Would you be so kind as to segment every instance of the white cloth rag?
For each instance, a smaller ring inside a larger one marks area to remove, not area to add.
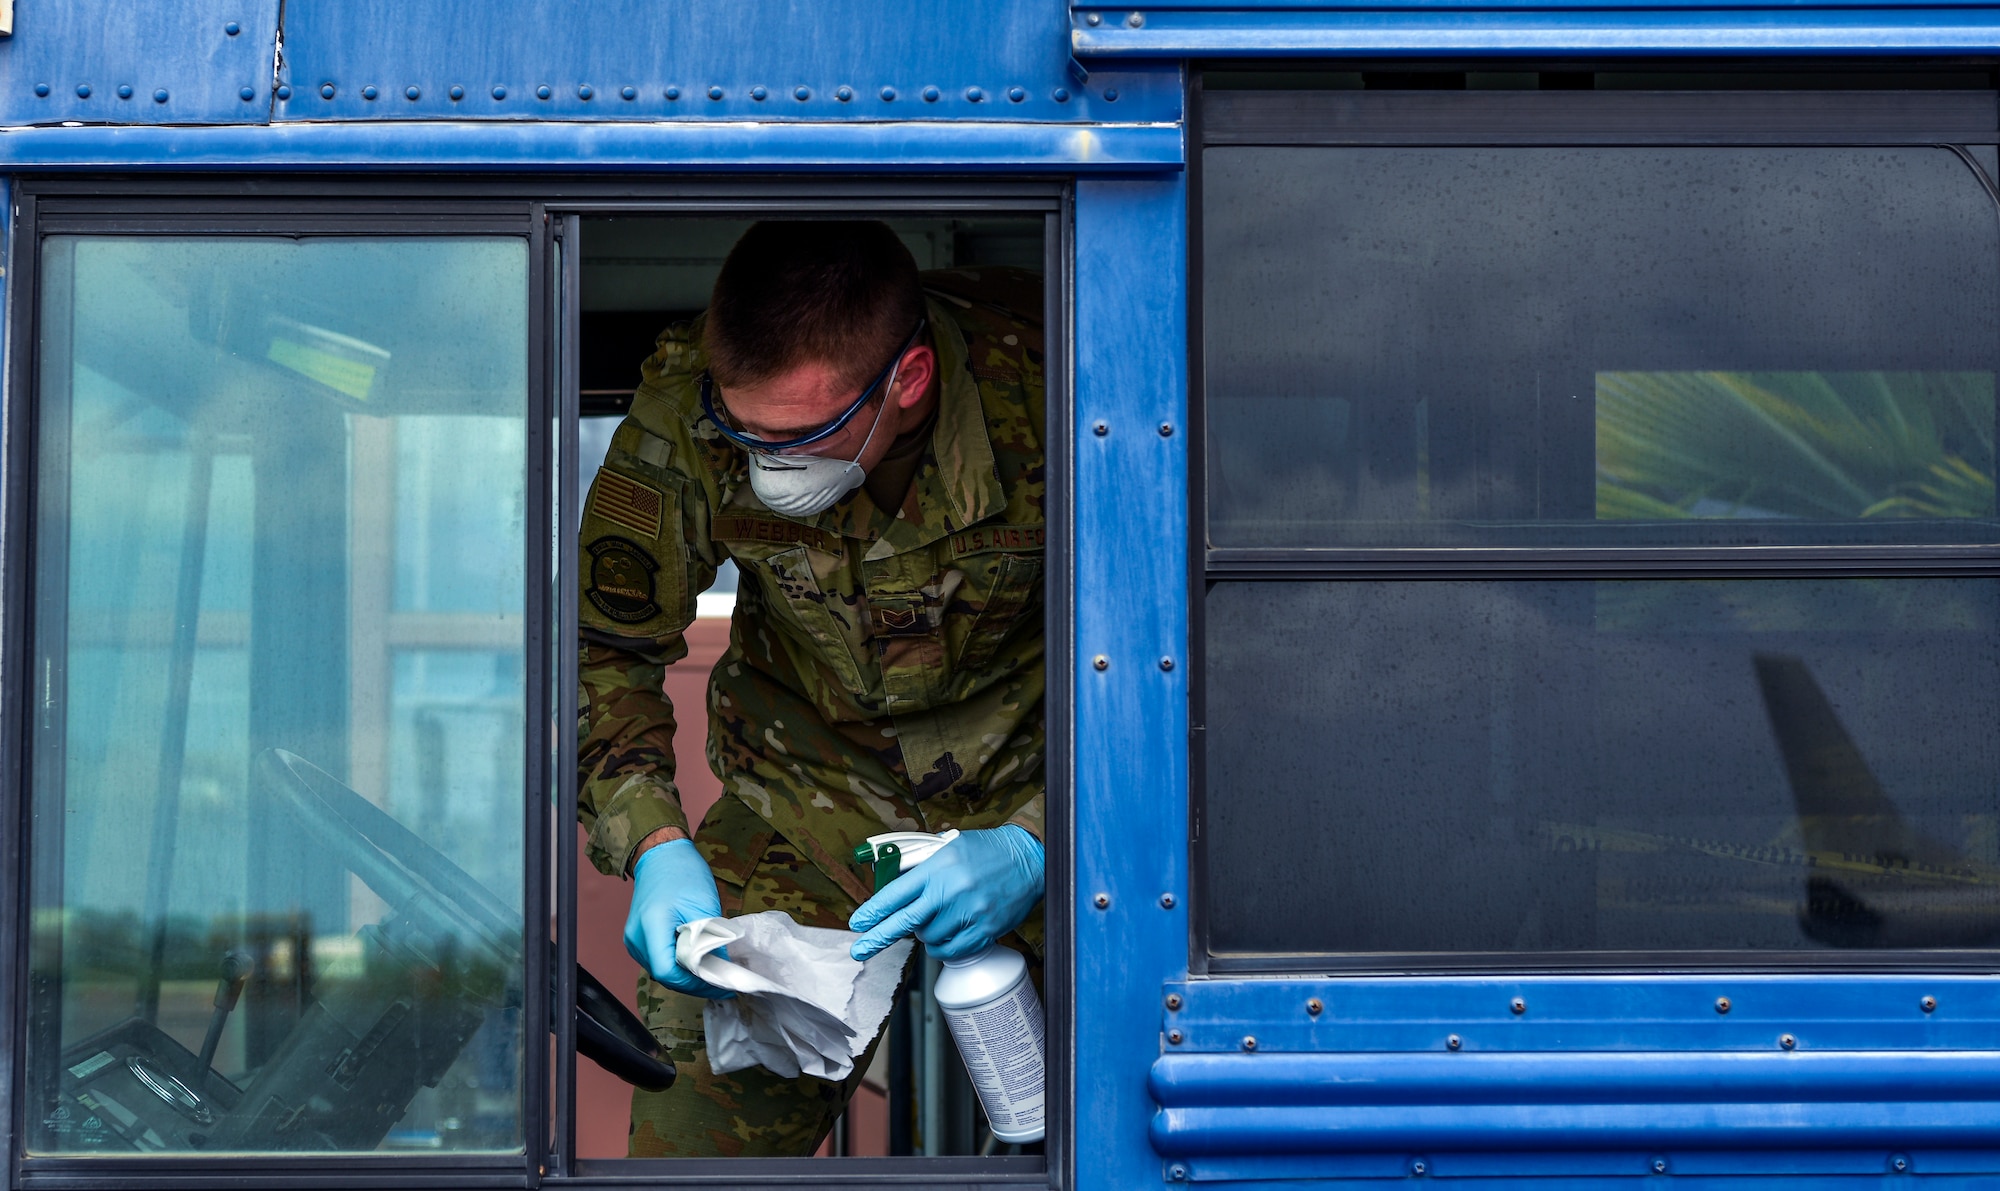
[[[834,1081],[845,1079],[888,1015],[912,941],[904,938],[863,963],[848,954],[856,935],[850,931],[802,926],[782,911],[769,911],[733,918],[704,918],[680,926],[675,952],[681,965],[709,984],[737,993],[733,998],[706,1001],[703,1018],[710,1069],[721,1075],[759,1065],[792,1079],[803,1073]]]

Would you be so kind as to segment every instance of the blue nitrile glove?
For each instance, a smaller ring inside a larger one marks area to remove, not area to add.
[[[996,829],[966,831],[879,891],[852,914],[849,928],[866,933],[850,947],[853,959],[865,960],[902,938],[914,934],[940,959],[954,960],[976,955],[1023,921],[1044,894],[1044,851],[1042,843],[1026,829],[1010,824]]]
[[[634,866],[634,889],[623,938],[628,953],[660,983],[679,992],[710,998],[726,998],[736,995],[703,982],[678,963],[675,951],[678,928],[686,922],[722,915],[715,879],[691,840],[677,839],[646,849]]]

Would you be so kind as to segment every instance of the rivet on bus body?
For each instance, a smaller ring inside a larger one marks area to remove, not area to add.
[[[1166,996],[1164,1002],[1167,1009],[1171,1011],[1177,1011],[1183,1006],[1183,999],[1181,995],[1177,993],[1171,993]]]
[[[1170,423],[1163,423],[1158,427],[1159,433],[1162,437],[1171,437],[1174,432],[1174,426]]]
[[[1510,1003],[1510,1011],[1516,1015],[1520,1015],[1526,1013],[1527,1005],[1524,999],[1520,997],[1514,997]]]
[[[1253,1036],[1246,1035],[1243,1039],[1241,1044],[1243,1049],[1247,1052],[1252,1052],[1256,1051],[1258,1044],[1257,1039]]]
[[[231,21],[225,24],[224,29],[225,34],[230,37],[235,37],[240,33],[241,29],[239,23],[235,21]]]
[[[362,94],[364,100],[371,101],[377,99],[379,92],[375,86],[368,85],[363,87]]]
[[[120,84],[116,90],[118,97],[122,99],[130,99],[134,92],[131,84]]]
[[[552,98],[552,88],[547,85],[539,85],[535,92],[538,99],[546,101]]]
[[[465,95],[465,88],[461,85],[452,85],[448,90],[448,95],[451,100],[455,102],[463,99]]]
[[[1730,1012],[1732,1005],[1730,998],[1724,996],[1716,999],[1715,1004],[1715,1011],[1719,1014],[1726,1014]]]
[[[1107,670],[1110,663],[1106,655],[1099,654],[1094,657],[1092,664],[1095,669],[1099,671]]]
[[[1181,1044],[1184,1039],[1184,1033],[1177,1029],[1169,1031],[1167,1037],[1170,1044],[1175,1045]]]
[[[1101,14],[1094,12],[1086,14],[1085,20],[1087,24],[1093,27],[1097,26],[1102,22]]]
[[[1135,29],[1143,27],[1145,20],[1141,12],[1134,12],[1130,13],[1126,20],[1126,24],[1130,27]]]
[[[1108,102],[1116,102],[1119,97],[1119,92],[1114,88],[1108,88],[1103,93],[1104,99]]]
[[[926,86],[922,92],[922,98],[927,102],[937,102],[941,97],[941,92],[936,86]]]
[[[169,98],[169,92],[165,89],[158,89],[153,94],[154,102],[163,104],[167,102]]]
[[[1781,1048],[1788,1050],[1796,1049],[1797,1041],[1794,1035],[1787,1033],[1780,1035],[1778,1042]]]
[[[620,92],[621,98],[627,101],[635,101],[638,93],[636,88],[631,86],[624,86]]]
[[[1410,1164],[1410,1170],[1411,1174],[1417,1177],[1424,1177],[1428,1172],[1428,1164],[1424,1159],[1418,1158],[1413,1160]]]
[[[79,98],[89,98],[92,93],[92,89],[89,84],[79,84],[74,91]]]
[[[665,98],[672,102],[679,99],[681,93],[678,86],[670,86],[665,89],[664,94]]]
[[[720,101],[724,96],[724,90],[718,86],[711,86],[708,90],[707,94],[709,99],[713,101]]]
[[[1093,904],[1100,910],[1107,909],[1110,904],[1110,899],[1108,895],[1100,892],[1093,897]]]
[[[854,96],[854,92],[852,88],[843,84],[835,90],[835,96],[838,101],[843,103],[850,102]]]
[[[320,89],[320,93],[323,99],[328,100],[332,100],[336,94],[336,87],[332,84],[328,83],[323,85]]]
[[[587,101],[593,98],[594,94],[594,90],[589,84],[583,84],[578,87],[577,92],[579,99]]]
[[[1901,1173],[1907,1171],[1910,1164],[1908,1158],[1903,1155],[1899,1154],[1893,1156],[1890,1163],[1892,1169],[1896,1172]]]
[[[1168,1172],[1170,1180],[1176,1182],[1185,1182],[1188,1178],[1188,1169],[1184,1164],[1176,1163],[1170,1167]]]
[[[1069,100],[1070,94],[1066,88],[1058,87],[1052,92],[1052,96],[1055,101],[1059,103],[1064,103]]]
[[[280,85],[276,91],[277,98],[282,101],[288,101],[292,94],[292,90],[289,85]]]
[[[893,101],[897,98],[897,92],[893,87],[883,86],[879,93],[881,99],[886,102]]]
[[[809,88],[805,86],[797,86],[793,93],[795,99],[802,102],[809,100],[811,96],[811,92]]]
[[[1172,909],[1177,903],[1173,893],[1164,893],[1160,896],[1159,903],[1163,909]]]
[[[1667,1163],[1664,1157],[1654,1157],[1650,1162],[1650,1169],[1656,1174],[1665,1174],[1667,1170]]]
[[[1934,996],[1925,995],[1920,1002],[1920,1006],[1923,1012],[1927,1014],[1934,1012],[1937,1007],[1937,1002]]]
[[[1008,94],[1010,101],[1017,103],[1023,102],[1026,97],[1026,90],[1018,85],[1009,89]]]
[[[50,93],[51,89],[49,85],[45,83],[37,83],[34,89],[34,93],[39,97],[47,97]]]
[[[983,101],[985,97],[982,89],[975,86],[967,89],[964,95],[968,101],[976,103]]]
[[[493,98],[497,101],[506,99],[507,94],[507,87],[495,85],[491,92]]]
[[[750,92],[751,97],[754,101],[763,102],[768,96],[768,90],[759,84],[758,86],[753,86]]]
[[[1322,1001],[1318,998],[1310,998],[1306,1005],[1308,1014],[1312,1016],[1318,1016],[1323,1012],[1324,1006]]]
[[[246,86],[239,89],[239,98],[246,102],[254,99],[256,93],[253,87]]]
[[[1159,666],[1162,671],[1172,671],[1175,665],[1174,660],[1170,657],[1163,656],[1159,661]]]
[[[1102,437],[1108,435],[1108,423],[1100,419],[1093,424],[1093,431],[1097,436]]]
[[[1446,1043],[1448,1048],[1453,1051],[1457,1051],[1461,1049],[1463,1044],[1460,1036],[1456,1034],[1452,1034],[1447,1037]]]
[[[405,93],[407,99],[413,101],[419,100],[421,92],[419,87],[413,85],[406,88]]]

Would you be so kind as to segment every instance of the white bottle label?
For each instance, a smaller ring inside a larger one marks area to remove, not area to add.
[[[944,1010],[966,1070],[976,1090],[993,1131],[1004,1139],[1041,1132],[1044,1118],[1044,1026],[1042,1009],[1032,981],[1023,976],[1012,991],[996,1000],[970,1010]]]

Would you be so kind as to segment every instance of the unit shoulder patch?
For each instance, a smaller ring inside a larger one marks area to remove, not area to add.
[[[605,616],[620,623],[637,624],[650,620],[662,612],[657,600],[655,575],[659,565],[643,547],[623,537],[604,536],[585,547],[591,559],[584,593],[592,605]]]

